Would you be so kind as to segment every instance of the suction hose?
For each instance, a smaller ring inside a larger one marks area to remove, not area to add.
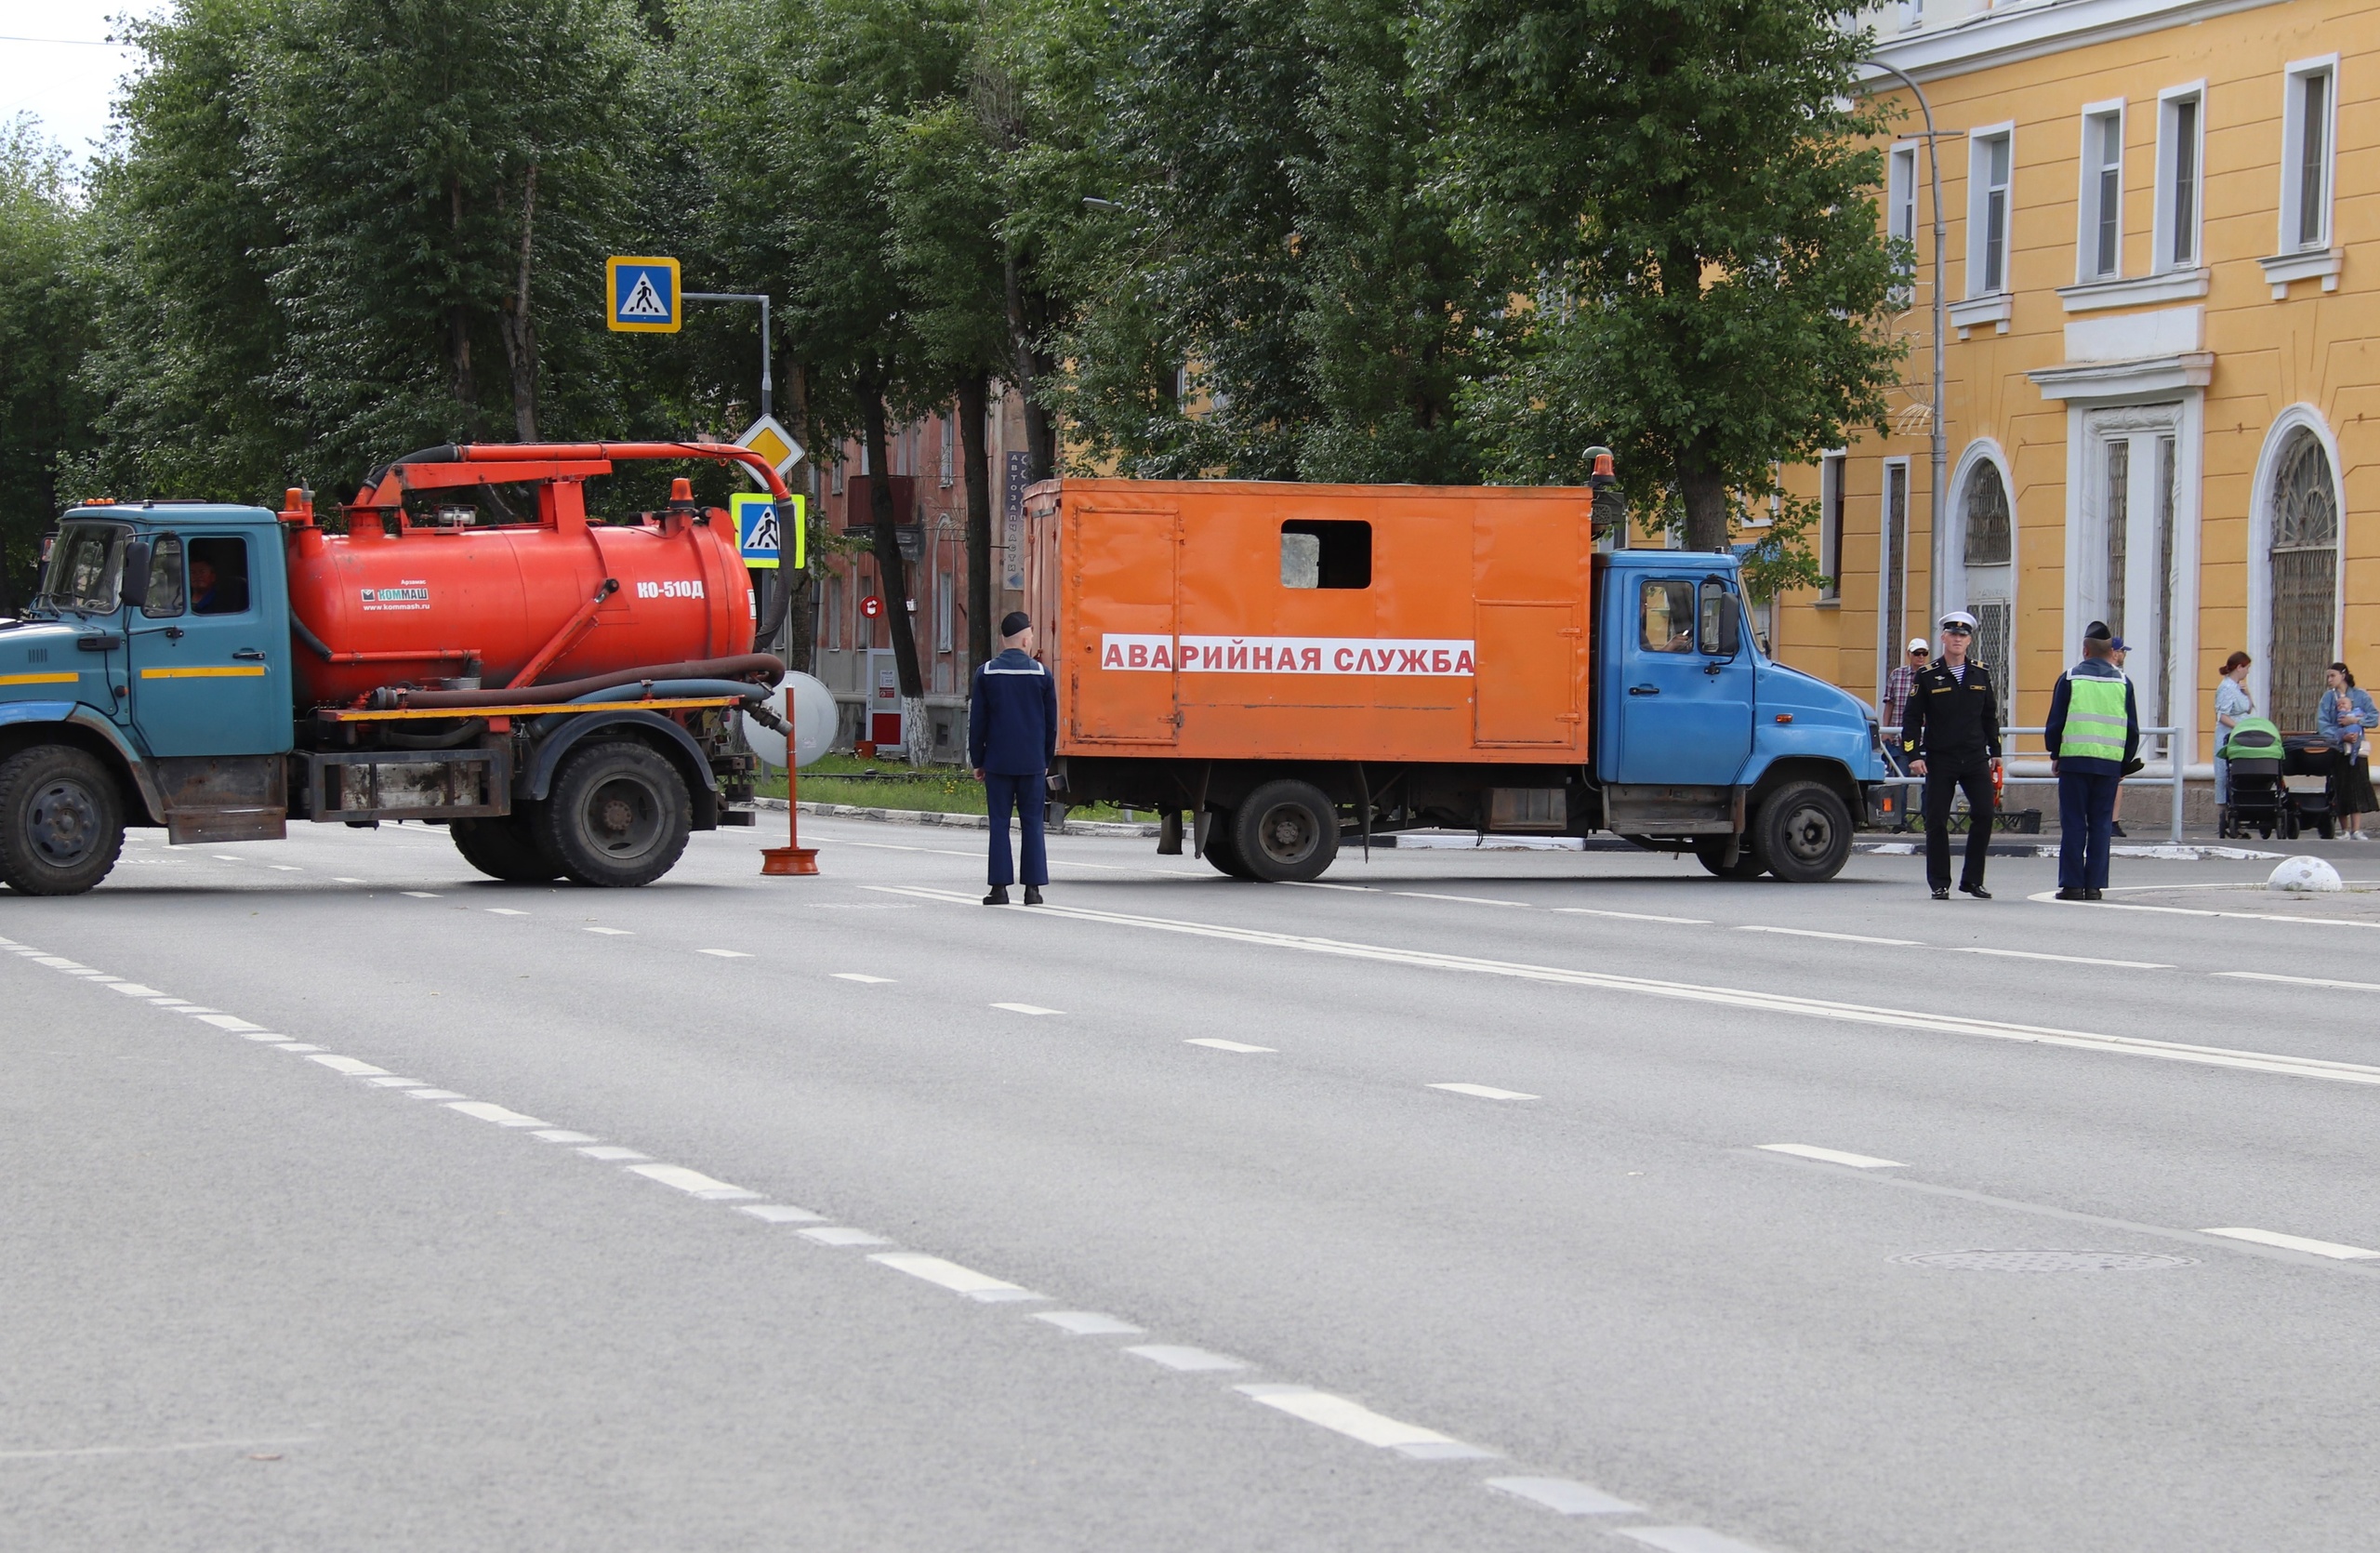
[[[485,708],[497,706],[572,702],[610,688],[641,686],[644,682],[679,683],[693,681],[733,683],[732,689],[700,692],[704,694],[762,694],[756,682],[772,687],[783,680],[786,665],[774,655],[755,653],[726,657],[636,668],[606,674],[519,689],[421,690],[385,686],[372,692],[373,710]],[[640,688],[628,698],[640,698],[643,693]]]

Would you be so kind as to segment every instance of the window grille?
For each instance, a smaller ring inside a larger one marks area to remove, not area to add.
[[[2319,439],[2301,430],[2283,453],[2272,495],[2270,708],[2275,720],[2286,727],[2311,727],[2333,653],[2339,523],[2331,467]]]

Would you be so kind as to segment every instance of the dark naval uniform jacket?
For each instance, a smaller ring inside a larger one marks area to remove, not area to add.
[[[1900,735],[1903,758],[1926,760],[1931,770],[1946,773],[2002,755],[2002,735],[1995,691],[1987,668],[1971,658],[1957,678],[1946,664],[1937,661],[1916,675]]]
[[[1054,677],[1046,667],[1017,648],[1008,648],[977,668],[971,690],[969,734],[971,766],[993,776],[1032,776],[1049,772],[1057,749],[1058,706]]]

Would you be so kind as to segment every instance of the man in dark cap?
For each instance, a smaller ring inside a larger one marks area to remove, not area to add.
[[[1040,887],[1048,883],[1044,829],[1046,776],[1056,750],[1058,710],[1054,676],[1031,656],[1036,638],[1027,615],[1012,611],[1000,623],[1002,652],[976,669],[971,690],[969,735],[971,763],[985,786],[990,817],[987,905],[1009,905],[1008,886],[1015,877],[1009,843],[1009,813],[1013,805],[1023,824],[1022,862],[1025,905],[1042,904]]]
[[[2059,901],[2100,899],[2109,879],[2109,852],[2114,805],[2123,772],[2137,751],[2140,737],[2137,706],[2132,686],[2113,661],[2113,633],[2104,621],[2092,621],[2083,632],[2083,657],[2056,681],[2044,729],[2060,793]]]

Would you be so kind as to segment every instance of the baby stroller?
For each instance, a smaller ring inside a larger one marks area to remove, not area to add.
[[[2287,839],[2295,837],[2295,816],[2282,774],[2288,756],[2282,734],[2268,719],[2243,716],[2236,722],[2217,754],[2228,763],[2227,803],[2218,810],[2218,834],[2224,838],[2241,837],[2253,827],[2262,838],[2270,839],[2277,830]]]
[[[2293,825],[2287,833],[2293,840],[2301,830],[2313,829],[2325,840],[2334,838],[2335,818],[2334,784],[2343,767],[2343,757],[2318,735],[2296,735],[2286,737],[2282,778]]]

